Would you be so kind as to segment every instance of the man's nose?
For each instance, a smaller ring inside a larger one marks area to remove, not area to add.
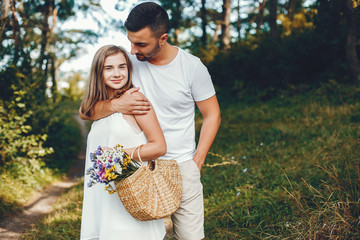
[[[132,55],[137,53],[138,51],[135,47],[135,45],[133,44],[131,44],[131,52],[130,52]]]

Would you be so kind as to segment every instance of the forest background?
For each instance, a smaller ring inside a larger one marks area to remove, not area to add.
[[[207,66],[214,82],[222,111],[222,125],[202,171],[205,199],[205,228],[208,239],[327,239],[356,239],[360,237],[360,171],[359,167],[360,145],[360,83],[359,50],[360,0],[316,0],[312,1],[294,0],[173,0],[175,1],[158,1],[170,14],[170,42],[189,51],[200,58]],[[99,0],[2,0],[0,20],[0,177],[0,215],[4,217],[21,209],[33,194],[52,182],[62,178],[72,164],[81,144],[80,130],[74,118],[81,100],[87,72],[60,72],[61,65],[80,55],[86,44],[93,44],[110,29],[125,32],[120,21],[106,14]],[[25,236],[35,239],[78,239],[81,211],[81,182],[72,197],[76,198],[68,208],[67,215],[73,216],[70,230],[63,226],[70,220],[58,219],[48,220],[47,227],[51,235],[44,233],[45,227],[35,228]],[[81,13],[93,17],[98,29],[62,29],[62,24]],[[129,2],[120,0],[115,7],[121,12],[129,9]],[[201,122],[201,117],[197,115],[197,127]],[[66,82],[65,87],[58,86]]]

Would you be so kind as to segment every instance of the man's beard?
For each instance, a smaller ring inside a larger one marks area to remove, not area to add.
[[[148,61],[152,60],[159,52],[160,50],[160,46],[158,43],[151,51],[151,52],[145,55],[141,53],[137,54],[136,55],[137,59],[140,61]]]

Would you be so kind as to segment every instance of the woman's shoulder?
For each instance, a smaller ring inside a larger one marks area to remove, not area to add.
[[[144,93],[143,95],[140,91],[135,91],[137,92],[133,92],[132,95],[137,96],[144,97]]]
[[[143,93],[139,92],[141,91],[135,91],[137,92],[133,92],[132,95],[138,97],[144,98],[148,100],[146,101],[149,101],[150,102]]]
[[[98,122],[103,122],[108,121],[114,118],[117,118],[122,117],[122,113],[118,112],[115,112],[107,116],[94,121],[93,122],[93,123]]]

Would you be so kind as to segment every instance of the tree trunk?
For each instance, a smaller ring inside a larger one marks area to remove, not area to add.
[[[221,31],[222,29],[221,42],[220,49],[228,49],[230,46],[230,40],[231,42],[230,33],[230,27],[231,21],[230,23],[231,7],[231,0],[223,0],[222,15],[222,26]]]
[[[263,19],[264,11],[266,3],[266,0],[262,0],[262,3],[259,2],[259,11],[256,26],[256,30],[257,34],[259,32],[261,27],[263,24]]]
[[[10,0],[1,0],[1,11],[0,20],[2,20],[6,18],[8,18],[9,12]]]
[[[175,45],[178,45],[178,37],[181,31],[179,28],[183,26],[181,20],[182,22],[182,14],[184,7],[181,2],[180,0],[174,0],[172,1],[160,1],[163,7],[167,10],[171,12],[170,25],[170,29],[172,30],[173,28],[173,34],[171,37],[171,43]]]
[[[236,7],[237,13],[237,17],[236,28],[238,35],[238,39],[242,38],[241,37],[241,23],[240,8],[240,0],[238,0],[237,5],[237,9]]]
[[[57,98],[57,88],[56,73],[55,64],[55,60],[54,56],[51,56],[50,59],[51,60],[50,63],[51,64],[50,68],[52,83],[51,91],[53,103],[55,103]]]
[[[12,1],[11,2],[11,8],[13,15],[13,34],[12,38],[14,39],[14,50],[15,48],[13,62],[16,65],[20,55],[20,51],[22,51],[22,46],[19,46],[19,42],[21,44],[20,28],[17,16],[14,0]]]
[[[202,33],[201,40],[203,47],[206,47],[207,45],[207,35],[206,28],[208,23],[207,22],[207,11],[205,6],[206,2],[206,0],[202,0],[201,3],[201,8],[200,13],[201,19]]]
[[[276,0],[270,0],[270,14],[269,19],[270,33],[272,38],[277,38],[278,34],[276,19],[277,21],[277,9],[278,1]]]
[[[219,36],[219,35],[221,28],[222,23],[221,25],[221,23],[217,23],[217,24],[214,35],[212,41],[212,43],[213,45],[217,43]]]
[[[1,3],[1,7],[0,24],[0,44],[2,41],[2,37],[4,33],[5,27],[8,20],[9,12],[10,0],[2,0]]]
[[[41,43],[40,54],[38,62],[39,63],[39,67],[42,67],[43,61],[44,63],[45,53],[46,47],[48,39],[48,35],[47,37],[49,30],[50,30],[48,21],[50,16],[51,11],[50,10],[51,6],[50,2],[52,1],[45,1],[45,3],[43,7],[43,17],[42,32],[42,38]]]
[[[359,63],[356,50],[356,24],[354,12],[352,4],[352,0],[344,0],[344,14],[345,14],[347,30],[346,45],[345,47],[346,51],[347,62],[349,66],[350,70],[351,77],[353,81],[354,82],[358,81],[360,76],[360,70]]]
[[[295,9],[296,4],[296,0],[289,0],[288,5],[289,3],[288,8],[288,14],[287,14],[289,18],[289,19],[293,20]]]

